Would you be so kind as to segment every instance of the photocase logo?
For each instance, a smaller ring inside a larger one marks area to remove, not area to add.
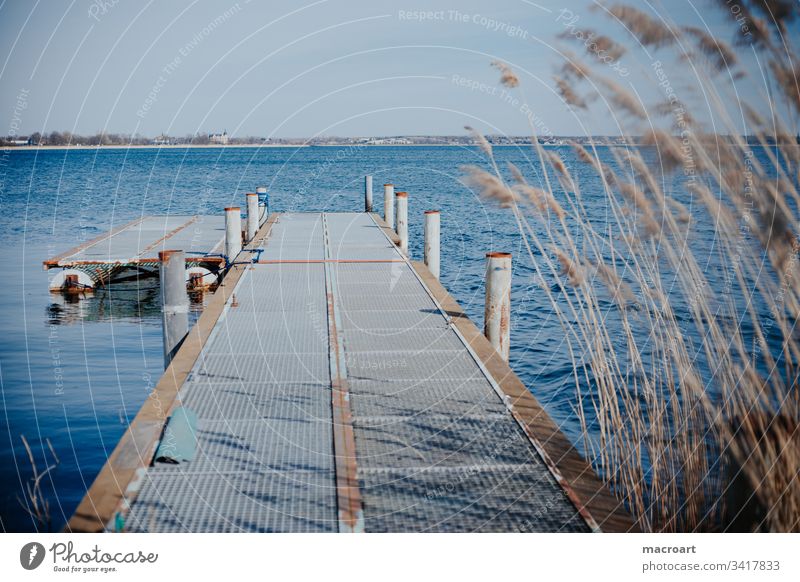
[[[30,542],[23,546],[20,552],[20,562],[23,568],[27,570],[33,570],[40,566],[45,557],[45,549],[43,545],[37,542]]]

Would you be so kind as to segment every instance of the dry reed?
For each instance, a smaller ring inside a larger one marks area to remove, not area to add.
[[[603,9],[632,35],[633,44],[675,49],[673,79],[686,81],[686,59],[710,74],[697,76],[698,92],[715,118],[714,131],[708,131],[688,113],[688,106],[676,100],[644,108],[637,95],[568,56],[555,85],[567,104],[579,110],[603,96],[614,113],[623,113],[627,129],[644,136],[642,147],[618,147],[601,150],[595,145],[572,144],[575,159],[592,169],[593,180],[582,184],[557,153],[544,150],[534,135],[534,148],[543,169],[539,184],[530,185],[518,167],[510,166],[512,183],[507,183],[486,140],[478,139],[494,171],[466,167],[465,183],[511,210],[538,279],[565,279],[568,285],[540,287],[563,329],[566,349],[571,359],[585,450],[595,468],[646,531],[800,531],[800,338],[795,327],[800,313],[800,241],[800,152],[789,131],[800,111],[800,74],[785,24],[798,16],[796,4],[756,1],[742,2],[742,12],[752,25],[751,43],[766,59],[776,94],[766,96],[768,116],[742,105],[753,144],[743,139],[726,106],[744,74],[730,46],[697,28],[675,26],[638,9],[616,5]],[[713,230],[713,260],[724,276],[716,277],[696,245],[700,229]],[[590,188],[603,201],[608,223],[599,225],[582,192]],[[684,131],[673,134],[648,117],[650,111],[677,117]],[[518,78],[506,65],[499,66],[505,86],[517,86]],[[710,78],[729,70],[728,85]],[[592,84],[583,96],[572,83]]]
[[[35,457],[26,437],[22,434],[21,439],[25,448],[31,467],[32,473],[31,479],[27,482],[25,491],[26,495],[25,499],[17,498],[22,508],[36,521],[39,530],[49,531],[52,523],[50,508],[50,503],[43,491],[43,480],[58,467],[60,461],[50,440],[46,438],[46,443],[53,460],[52,462],[47,464],[44,470],[39,470]]]

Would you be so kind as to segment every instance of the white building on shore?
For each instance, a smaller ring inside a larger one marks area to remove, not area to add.
[[[210,134],[209,139],[210,143],[220,145],[228,145],[229,141],[229,137],[226,130],[221,134]]]

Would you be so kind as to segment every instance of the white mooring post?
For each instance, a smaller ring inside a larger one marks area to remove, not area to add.
[[[397,234],[400,239],[400,250],[406,255],[408,255],[408,196],[407,192],[396,192],[395,196],[396,200],[396,208]]]
[[[242,247],[241,211],[240,207],[229,207],[225,209],[225,226],[226,230],[225,247],[225,252],[229,266],[234,262]]]
[[[160,293],[162,314],[164,358],[165,368],[168,367],[179,346],[188,333],[188,318],[189,300],[186,285],[185,254],[183,250],[167,250],[159,252]]]
[[[440,212],[436,210],[425,211],[424,236],[424,262],[432,274],[439,280],[440,274]]]
[[[259,224],[259,216],[258,193],[249,193],[246,195],[247,221],[247,243],[252,242],[258,230]]]
[[[267,218],[267,186],[258,186],[256,189],[256,193],[258,197],[259,203],[259,213],[258,224],[259,228]],[[263,198],[264,202],[260,203]]]
[[[372,175],[365,175],[365,212],[372,212],[373,206],[373,198],[372,179]]]
[[[512,255],[508,253],[491,252],[486,254],[485,307],[484,334],[492,345],[506,362],[509,358],[510,328],[511,278],[511,267]]]
[[[393,184],[384,184],[384,221],[391,229],[395,229],[394,202],[394,188]]]

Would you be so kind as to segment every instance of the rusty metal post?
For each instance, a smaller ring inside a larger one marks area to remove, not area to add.
[[[49,290],[53,292],[77,293],[92,292],[97,284],[94,278],[88,272],[77,269],[66,268],[57,273],[49,283]]]
[[[398,192],[395,194],[396,202],[397,235],[400,239],[400,250],[406,255],[408,255],[408,196],[407,192]]]
[[[384,221],[391,229],[395,229],[394,202],[394,188],[393,184],[384,184]]]
[[[509,358],[510,326],[511,278],[511,265],[512,255],[508,253],[491,252],[486,254],[485,308],[484,325],[484,334],[495,349],[506,362]]]
[[[440,278],[440,211],[437,210],[425,211],[424,236],[424,262],[432,274],[438,279]]]
[[[247,207],[247,242],[250,243],[254,238],[258,230],[259,224],[259,214],[258,193],[249,193],[246,195]]]
[[[372,176],[367,174],[365,177],[365,212],[372,212],[373,206],[373,199]]]
[[[225,253],[228,266],[234,262],[242,247],[241,211],[240,207],[229,207],[225,209],[225,226],[226,230],[225,245]]]
[[[160,293],[163,329],[163,343],[165,368],[169,366],[171,361],[188,332],[188,319],[189,301],[186,286],[185,253],[181,250],[167,250],[159,252]]]

